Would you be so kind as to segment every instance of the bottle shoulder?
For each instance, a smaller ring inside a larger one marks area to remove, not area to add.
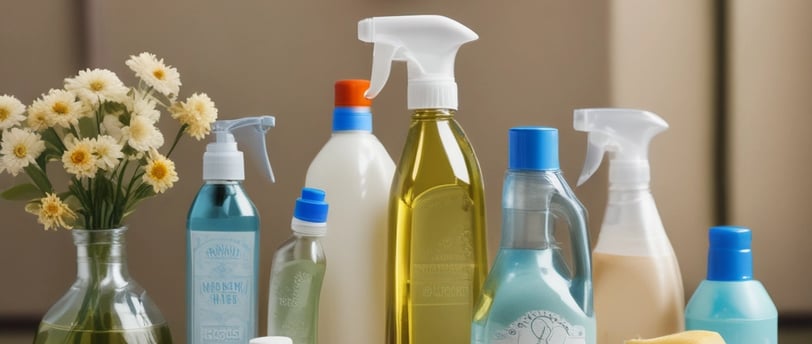
[[[365,176],[376,175],[391,179],[395,165],[385,148],[375,136],[370,134],[362,135],[351,135],[345,134],[331,137],[318,153],[308,167],[306,181],[325,181],[338,180],[343,181],[355,179]]]
[[[761,282],[756,280],[740,281],[717,281],[703,280],[690,299],[686,308],[686,318],[704,319],[708,318],[719,319],[739,319],[752,320],[767,319],[777,317],[777,310],[768,293]]]
[[[189,211],[189,219],[198,218],[222,219],[227,218],[249,217],[258,218],[259,214],[254,204],[249,197],[241,183],[228,183],[224,184],[214,183],[206,183],[200,188],[193,201]]]

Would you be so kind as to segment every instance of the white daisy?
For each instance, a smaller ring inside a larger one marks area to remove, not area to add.
[[[31,108],[39,108],[41,105],[44,112],[49,126],[58,126],[67,128],[71,125],[76,125],[79,118],[89,114],[83,103],[77,100],[75,95],[71,92],[59,89],[51,89],[48,94],[43,96],[32,104]]]
[[[96,162],[99,168],[110,171],[115,168],[124,156],[123,151],[122,153],[123,146],[119,144],[114,137],[106,135],[102,135],[95,138],[93,142],[97,160]]]
[[[2,167],[11,174],[15,176],[26,167],[30,164],[35,163],[36,158],[46,149],[45,144],[40,135],[27,129],[12,128],[8,131],[5,131],[0,146],[0,153],[2,156]]]
[[[117,142],[121,143],[125,141],[123,138],[122,129],[124,125],[119,119],[118,115],[105,115],[102,121],[102,125],[103,131],[108,135],[113,137]]]
[[[121,129],[122,136],[129,146],[138,151],[146,151],[152,148],[156,149],[162,146],[164,142],[164,138],[162,134],[148,118],[136,115],[131,117],[129,125]]]
[[[76,77],[65,79],[65,89],[73,92],[82,100],[94,107],[98,105],[101,100],[101,102],[110,101],[119,102],[126,97],[129,90],[120,80],[115,73],[105,69],[88,69],[79,72]]]
[[[174,183],[179,180],[178,175],[176,171],[174,162],[168,159],[153,149],[150,153],[142,180],[147,184],[152,186],[155,193],[163,193],[168,189],[172,187]]]
[[[217,119],[218,111],[213,101],[204,93],[195,93],[184,102],[177,103],[169,109],[173,118],[184,124],[188,125],[186,132],[197,140],[201,139],[210,133],[212,123]]]
[[[94,150],[95,146],[94,141],[88,138],[79,140],[71,139],[65,139],[66,149],[62,156],[62,161],[66,171],[79,177],[93,178],[98,170],[97,158],[94,154]]]
[[[160,60],[153,54],[144,52],[136,56],[132,56],[126,61],[126,65],[135,73],[137,77],[160,93],[170,98],[175,98],[179,92],[179,88],[181,84],[180,76],[176,69],[170,66],[166,66],[161,58]]]
[[[28,115],[26,121],[27,126],[33,130],[37,131],[41,131],[49,128],[51,125],[49,121],[49,112],[48,105],[41,100],[36,100],[33,104],[28,107]]]
[[[0,130],[5,130],[17,125],[21,122],[27,118],[22,114],[25,112],[26,108],[15,96],[3,95],[0,98]]]
[[[140,97],[136,97],[135,101],[132,103],[132,107],[130,110],[133,114],[144,117],[148,119],[154,123],[158,122],[160,116],[160,112],[156,107],[156,102],[153,98],[149,97],[145,98]]]

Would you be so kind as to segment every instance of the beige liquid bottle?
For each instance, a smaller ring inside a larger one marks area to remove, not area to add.
[[[618,344],[630,339],[659,337],[684,330],[684,294],[680,270],[672,247],[668,239],[649,188],[648,144],[653,137],[668,128],[667,123],[655,114],[646,111],[627,109],[584,109],[575,111],[574,125],[576,130],[589,132],[589,141],[586,162],[578,184],[585,182],[598,168],[605,152],[610,151],[609,200],[596,247],[592,253],[595,313],[597,321],[597,344]]]

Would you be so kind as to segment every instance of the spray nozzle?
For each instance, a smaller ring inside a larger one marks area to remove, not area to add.
[[[648,147],[652,138],[669,127],[665,121],[654,113],[642,110],[611,108],[600,108],[596,109],[580,109],[574,111],[574,130],[588,132],[588,143],[585,163],[577,185],[581,185],[593,175],[599,167],[605,152],[610,152],[610,184],[647,184],[650,179],[648,156]]]
[[[266,176],[271,182],[275,181],[268,155],[265,137],[268,130],[275,126],[275,118],[271,116],[255,116],[229,120],[220,120],[213,122],[212,131],[214,135],[214,141],[208,145],[204,158],[204,167],[203,180],[244,180],[244,172],[243,154],[237,148],[236,138],[247,148],[252,160],[257,161],[265,171]]]
[[[358,40],[374,44],[372,73],[370,86],[366,93],[366,97],[371,99],[377,96],[388,80],[392,61],[406,61],[409,81],[408,96],[408,109],[442,108],[458,109],[457,88],[454,78],[454,62],[457,51],[462,44],[478,39],[478,35],[467,27],[447,17],[435,15],[375,17],[361,20],[358,24]]]

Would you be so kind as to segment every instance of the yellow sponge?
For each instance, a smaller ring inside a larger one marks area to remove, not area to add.
[[[692,330],[650,339],[637,339],[625,341],[625,344],[725,344],[724,340],[717,332],[696,330]]]

